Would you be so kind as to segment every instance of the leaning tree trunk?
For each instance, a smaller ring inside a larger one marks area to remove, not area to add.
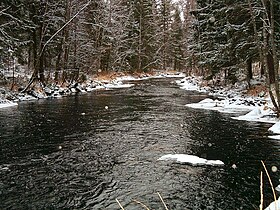
[[[277,101],[278,108],[277,110],[277,114],[279,117],[280,113],[280,101],[279,84],[279,70],[278,72],[279,66],[279,61],[276,54],[275,37],[275,25],[274,12],[273,1],[271,0],[270,3],[270,11],[271,29],[270,40],[272,47],[272,56],[274,73],[275,81],[275,93]]]

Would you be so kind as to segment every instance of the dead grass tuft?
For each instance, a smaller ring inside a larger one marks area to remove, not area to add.
[[[261,84],[263,85],[257,85],[251,86],[249,90],[247,92],[248,95],[255,96],[266,95],[267,93],[267,87],[266,89],[265,85]]]

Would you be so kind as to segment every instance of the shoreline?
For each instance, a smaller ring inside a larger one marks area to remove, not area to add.
[[[42,88],[38,84],[34,84],[32,88],[24,93],[17,91],[9,91],[2,88],[0,95],[0,108],[6,108],[19,105],[17,104],[24,101],[33,101],[43,99],[47,99],[67,97],[68,96],[79,93],[88,93],[96,90],[107,89],[129,88],[135,85],[133,84],[127,84],[123,82],[128,81],[136,81],[157,78],[166,78],[170,77],[175,78],[181,78],[185,77],[185,74],[180,72],[151,72],[153,73],[133,74],[124,75],[126,74],[101,75],[94,78],[90,78],[85,81],[81,83],[77,82],[70,84],[65,84],[61,85],[52,83]]]

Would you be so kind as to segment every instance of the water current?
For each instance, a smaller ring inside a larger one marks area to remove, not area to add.
[[[134,82],[135,86],[128,89],[104,90],[57,99],[21,102],[19,106],[0,110],[0,209],[120,209],[117,199],[125,210],[145,209],[143,204],[152,209],[165,209],[164,202],[169,209],[213,209],[217,210],[244,209],[259,209],[261,160],[265,161],[274,183],[279,184],[279,171],[271,173],[271,166],[277,166],[280,170],[280,142],[267,138],[270,124],[246,122],[231,119],[232,114],[219,113],[214,111],[200,110],[189,108],[183,105],[203,100],[207,95],[180,89],[173,83],[174,79],[154,79]],[[171,153],[190,154],[209,159],[222,160],[225,166],[194,166],[166,161],[157,161],[161,156]],[[264,202],[267,206],[272,200],[272,192],[265,177]],[[164,203],[160,199],[158,193],[162,196]],[[233,168],[234,163],[237,167]]]

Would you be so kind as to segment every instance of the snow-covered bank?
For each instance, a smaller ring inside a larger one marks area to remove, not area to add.
[[[18,104],[13,102],[6,99],[1,99],[0,97],[0,108],[5,108],[15,106],[19,105]]]
[[[218,160],[209,160],[202,158],[201,158],[197,156],[184,154],[167,154],[169,155],[165,155],[159,158],[158,160],[163,161],[168,161],[170,160],[175,161],[181,163],[187,163],[192,165],[195,166],[209,165],[213,166],[224,165],[224,164],[222,161]]]
[[[216,96],[215,99],[207,98],[197,103],[189,104],[185,105],[190,108],[213,110],[221,112],[234,113],[240,113],[241,115],[237,117],[232,117],[233,119],[250,121],[259,122],[270,123],[275,124],[267,130],[272,133],[268,138],[280,140],[280,122],[273,110],[273,106],[270,99],[265,91],[261,90],[257,95],[253,95],[247,94],[246,84],[242,83],[235,86],[227,87],[215,87],[203,86],[202,78],[198,77],[187,77],[176,82],[182,89],[191,91],[195,91],[207,93],[207,95]],[[192,164],[201,163],[200,160],[193,157],[182,157],[179,155],[168,155],[160,158],[165,160],[173,159],[179,162],[189,162]],[[272,202],[265,210],[273,210],[280,209],[280,196],[277,201]],[[252,81],[251,85],[261,85],[260,82],[262,81]],[[277,191],[280,191],[280,184],[276,188]],[[272,135],[277,134],[279,135]]]
[[[180,86],[181,89],[193,91],[204,92],[208,92],[206,91],[210,89],[207,87],[202,87],[200,82],[202,78],[200,77],[192,77],[188,76],[190,77],[186,77],[180,80],[178,80],[177,79],[176,84]]]
[[[215,100],[208,98],[205,99],[197,103],[190,104],[186,104],[187,107],[203,109],[213,110],[221,112],[232,113],[233,113],[248,111],[252,110],[258,105],[254,104],[251,100],[247,99],[246,100],[241,98],[223,99],[215,99]]]
[[[246,89],[243,83],[233,86],[229,87],[220,87],[216,88],[204,87],[202,85],[202,78],[198,77],[187,77],[183,79],[176,82],[180,87],[187,90],[193,90],[201,92],[207,92],[207,94],[212,96],[216,96],[216,99],[207,98],[197,103],[190,104],[186,104],[187,107],[203,109],[213,110],[221,112],[234,113],[242,113],[247,112],[247,113],[237,117],[232,117],[233,119],[240,120],[253,121],[269,123],[276,123],[279,121],[274,112],[272,104],[270,98],[266,96],[266,94],[262,92],[256,96],[248,95],[244,94]],[[280,132],[280,125],[277,129],[269,130],[274,133]]]
[[[181,78],[186,75],[182,73],[164,73],[158,72],[157,74],[153,75],[146,74],[142,75],[135,76],[127,75],[129,76],[118,75],[111,79],[105,79],[99,78],[93,79],[89,79],[82,83],[62,84],[63,85],[54,84],[50,84],[43,88],[38,85],[33,86],[32,88],[24,93],[18,92],[13,92],[5,89],[1,89],[0,98],[0,108],[8,107],[17,105],[17,102],[34,100],[50,98],[58,98],[78,93],[84,93],[102,89],[110,89],[129,88],[135,85],[134,84],[124,83],[125,81],[142,80],[150,79],[155,78],[168,78],[170,77]]]
[[[274,123],[278,122],[278,119],[277,119],[275,114],[274,114],[273,110],[265,106],[258,106],[260,107],[256,107],[248,113],[247,114],[236,117],[232,117],[233,119],[249,121],[261,122],[268,123]]]

